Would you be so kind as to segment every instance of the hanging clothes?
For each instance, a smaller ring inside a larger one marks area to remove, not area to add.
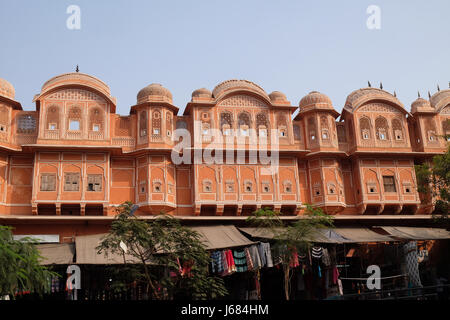
[[[227,265],[227,274],[232,274],[230,273],[236,272],[236,268],[235,261],[234,262],[233,254],[231,250],[225,250],[226,261]]]
[[[294,248],[291,249],[291,254],[290,267],[293,268],[298,267],[300,265],[299,262],[297,250]]]
[[[252,258],[248,247],[247,246],[244,250],[246,259],[247,269],[250,271],[254,269],[254,266]]]
[[[419,265],[417,253],[417,241],[410,241],[403,245],[404,260],[409,278],[411,284],[416,287],[422,287],[419,271]]]
[[[331,264],[331,260],[330,255],[327,248],[323,248],[322,263],[326,266],[330,266]]]
[[[223,273],[224,269],[223,265],[222,252],[220,251],[216,251],[211,253],[211,269],[212,273]]]
[[[244,272],[248,270],[245,252],[244,250],[234,250],[233,253],[234,262],[236,267],[236,272]]]
[[[269,267],[273,267],[273,263],[271,251],[270,246],[270,244],[268,243],[261,242],[258,246],[258,248],[260,255],[262,263],[262,266]]]
[[[338,282],[339,274],[339,272],[337,266],[334,266],[333,269],[332,279],[332,283],[335,284]]]
[[[250,255],[253,265],[253,269],[258,269],[262,267],[262,263],[258,248],[256,245],[251,245],[253,246],[248,247],[248,252],[249,250]]]
[[[312,249],[312,253],[311,251],[312,258],[318,259],[322,258],[323,254],[323,248],[318,246],[313,246]]]
[[[221,259],[223,266],[223,271],[221,275],[224,276],[228,275],[229,273],[228,269],[227,256],[225,250],[222,250],[221,253]]]

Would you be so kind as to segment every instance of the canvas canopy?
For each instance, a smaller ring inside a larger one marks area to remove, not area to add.
[[[243,246],[248,246],[256,243],[247,238],[233,225],[215,225],[213,226],[194,226],[190,228],[196,231],[200,234],[202,241],[208,249],[222,249]]]
[[[56,243],[54,244],[40,244],[36,245],[37,249],[39,250],[40,254],[43,258],[41,265],[62,264],[72,264],[74,256],[75,250],[73,243]]]
[[[445,229],[439,228],[433,228],[411,227],[401,227],[385,226],[380,227],[376,227],[383,230],[393,237],[401,239],[414,240],[429,240],[446,239],[450,239],[450,232]]]
[[[307,240],[319,243],[347,243],[370,242],[379,242],[394,241],[391,237],[379,234],[366,228],[323,228],[315,231]],[[273,239],[274,235],[272,231],[268,229],[249,227],[246,228],[238,228],[243,232],[258,238]],[[276,228],[276,232],[278,232]]]
[[[198,232],[201,240],[205,245],[207,249],[220,249],[251,245],[255,243],[251,241],[239,232],[235,226],[231,225],[216,225],[212,226],[194,226],[189,228]],[[100,245],[102,238],[107,234],[97,234],[93,235],[81,236],[76,237],[76,264],[124,264],[124,256],[121,254],[113,254],[109,253],[107,257],[103,253],[98,255],[96,247]],[[126,263],[141,263],[139,260],[132,256],[125,254]]]
[[[106,257],[104,253],[98,254],[98,250],[95,248],[101,244],[102,238],[107,234],[95,234],[93,235],[81,236],[77,236],[75,240],[76,248],[76,264],[124,264],[124,256],[120,254],[113,254],[109,253]],[[125,254],[125,259],[127,263],[140,263],[140,261],[134,257],[127,254]]]
[[[387,242],[394,241],[394,239],[386,235],[380,234],[367,228],[336,228],[335,231],[343,237],[349,239],[349,243],[358,243],[379,242]]]

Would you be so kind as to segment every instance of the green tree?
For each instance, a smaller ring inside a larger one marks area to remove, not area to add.
[[[318,229],[333,227],[333,217],[326,214],[319,208],[307,204],[305,214],[297,219],[292,223],[285,225],[280,217],[280,213],[267,208],[262,208],[254,212],[254,215],[247,218],[248,222],[259,229],[262,237],[272,238],[273,242],[272,247],[274,252],[274,256],[280,261],[283,269],[284,279],[284,288],[286,301],[290,299],[290,281],[293,273],[292,272],[291,264],[294,251],[300,254],[308,252],[310,249],[315,235]]]
[[[418,192],[422,193],[424,197],[430,200],[433,199],[435,207],[434,214],[435,218],[439,221],[448,223],[448,216],[450,209],[450,146],[445,154],[433,156],[432,165],[426,164],[416,165],[415,168],[418,186]]]
[[[38,250],[35,245],[35,241],[29,238],[25,238],[19,241],[14,239],[11,231],[12,227],[0,226],[0,296],[9,295],[14,299],[17,292],[28,291],[32,293],[36,293],[40,295],[48,291],[50,278],[59,276],[40,264],[42,258]]]
[[[180,224],[179,220],[166,215],[160,215],[149,221],[144,220],[130,214],[133,203],[125,202],[117,209],[118,213],[111,225],[110,231],[97,248],[98,253],[124,255],[123,247],[126,249],[127,255],[135,266],[137,280],[146,284],[148,296],[154,299],[161,300],[181,295],[190,299],[213,299],[225,296],[227,292],[221,278],[209,276],[208,269],[210,257],[197,232]],[[180,261],[186,267],[187,273],[180,272]],[[168,268],[168,272],[161,272],[161,268]]]

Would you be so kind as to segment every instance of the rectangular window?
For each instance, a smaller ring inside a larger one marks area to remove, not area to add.
[[[57,127],[55,123],[50,123],[49,126],[49,130],[56,130]]]
[[[56,189],[56,174],[42,174],[41,176],[41,180],[40,191],[55,191]]]
[[[69,126],[69,130],[74,131],[79,131],[80,129],[80,124],[79,120],[70,120]]]
[[[383,180],[384,188],[385,192],[396,192],[395,181],[394,176],[383,176]]]
[[[97,192],[102,190],[102,182],[103,178],[101,174],[88,174],[87,191],[92,191]]]
[[[100,125],[96,124],[94,124],[93,127],[93,131],[97,131],[96,132],[100,131]]]
[[[80,174],[78,173],[65,173],[64,180],[65,180],[64,185],[64,191],[79,191],[79,186]]]

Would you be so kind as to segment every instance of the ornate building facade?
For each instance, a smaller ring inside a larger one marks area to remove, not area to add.
[[[426,217],[433,212],[432,199],[421,197],[417,191],[414,164],[430,161],[434,155],[445,152],[449,143],[441,136],[450,133],[450,90],[437,91],[427,100],[419,98],[411,104],[411,113],[392,93],[371,87],[356,90],[348,95],[341,114],[336,111],[331,100],[324,94],[313,91],[302,98],[298,106],[291,104],[283,93],[276,91],[268,94],[259,86],[247,80],[231,80],[220,83],[212,91],[202,88],[195,91],[181,116],[172,101],[172,92],[158,84],[152,84],[140,90],[128,116],[116,115],[116,101],[104,81],[83,73],[69,73],[57,76],[44,83],[40,93],[34,97],[36,111],[24,111],[20,103],[16,101],[14,88],[8,81],[0,79],[0,219],[2,223],[15,225],[20,233],[42,233],[43,229],[69,237],[74,234],[94,232],[103,228],[114,216],[116,207],[125,201],[131,201],[139,205],[137,215],[148,216],[163,212],[186,218],[211,219],[236,219],[247,216],[260,207],[271,207],[286,216],[301,215],[306,204],[314,204],[330,214],[351,219],[369,216],[376,220],[385,217]],[[173,150],[179,142],[175,129],[186,129],[191,135],[190,159],[199,151],[204,153],[211,149],[230,151],[229,143],[225,149],[224,140],[231,141],[231,161],[220,163],[197,162],[176,164],[173,160]],[[278,170],[272,174],[267,174],[266,163],[250,160],[249,153],[257,148],[254,141],[263,137],[269,146],[277,139]],[[236,161],[239,150],[245,153],[244,161]],[[222,138],[217,140],[215,132],[220,132]],[[199,144],[194,137],[201,137]]]

